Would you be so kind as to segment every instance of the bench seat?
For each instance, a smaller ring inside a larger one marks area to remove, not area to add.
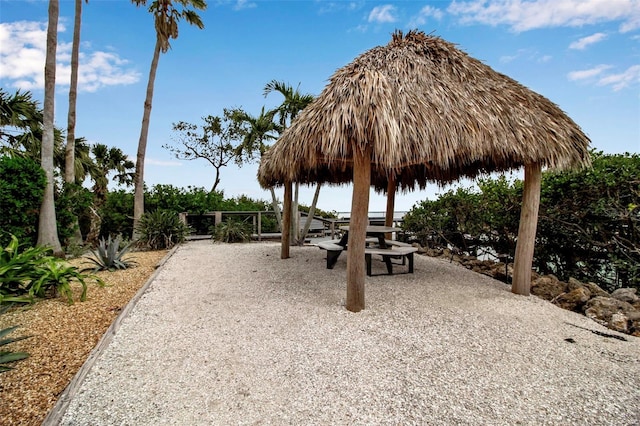
[[[418,251],[417,247],[408,246],[397,246],[390,249],[372,248],[369,247],[365,248],[365,257],[367,273],[368,276],[372,276],[372,271],[371,264],[373,255],[380,255],[385,263],[387,268],[387,271],[389,275],[393,274],[393,266],[392,259],[402,259],[402,263],[404,266],[406,260],[408,267],[407,273],[414,273],[414,253]]]
[[[327,269],[333,269],[340,255],[345,248],[344,246],[334,243],[330,241],[324,241],[317,243],[318,247],[327,251],[327,259],[326,257],[327,265]]]

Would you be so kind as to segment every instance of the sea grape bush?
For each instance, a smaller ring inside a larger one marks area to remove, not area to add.
[[[592,167],[585,170],[543,173],[534,267],[542,274],[551,273],[566,281],[570,277],[585,281],[592,281],[609,290],[621,287],[640,287],[640,156],[636,154],[607,154],[592,152]],[[418,204],[405,216],[404,227],[422,245],[433,248],[454,247],[467,254],[477,255],[479,246],[495,254],[506,254],[513,260],[518,230],[522,192],[522,181],[501,177],[480,179],[476,188],[462,188],[444,193],[436,200],[427,200]]]

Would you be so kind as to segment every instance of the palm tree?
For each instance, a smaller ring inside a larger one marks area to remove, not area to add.
[[[308,106],[315,98],[309,94],[300,94],[299,87],[295,89],[289,84],[277,80],[273,80],[266,84],[264,90],[264,97],[275,91],[283,95],[284,99],[280,106],[275,109],[279,117],[279,122],[283,132],[304,108]],[[291,225],[291,229],[294,237],[291,243],[302,244],[304,240],[304,236],[310,227],[320,190],[320,185],[317,186],[305,227],[305,231],[301,235],[298,220],[299,216],[298,209],[298,205],[299,183],[295,182],[294,195],[292,204]]]
[[[71,62],[71,75],[69,93],[68,122],[67,127],[67,137],[65,153],[65,171],[64,180],[68,183],[76,183],[74,171],[75,167],[75,162],[74,158],[75,154],[75,134],[77,90],[78,78],[80,34],[82,13],[82,0],[75,0],[75,6],[74,29],[72,45]]]
[[[98,240],[101,227],[102,219],[99,213],[106,200],[108,191],[109,173],[115,172],[113,179],[120,184],[131,185],[133,181],[135,164],[127,157],[121,149],[114,147],[110,148],[103,144],[97,144],[92,147],[91,152],[94,157],[94,167],[88,172],[94,183],[92,190],[94,194],[94,201],[91,210],[91,221],[90,228],[87,238],[87,242],[94,245]]]
[[[39,107],[37,101],[33,100],[31,92],[26,92],[22,93],[18,90],[15,94],[11,96],[6,92],[0,88],[0,144],[2,144],[4,150],[15,151],[19,146],[33,143],[35,139],[34,132],[42,131],[43,113]]]
[[[197,13],[188,7],[199,10],[205,10],[207,6],[205,0],[153,0],[149,8],[149,12],[153,13],[156,32],[156,42],[150,70],[144,107],[143,118],[136,159],[136,169],[134,181],[134,213],[133,240],[137,239],[138,235],[136,230],[138,222],[144,212],[144,164],[153,94],[155,77],[157,69],[160,53],[166,53],[170,47],[170,39],[178,38],[178,22],[183,18],[188,23],[201,29],[205,27]],[[146,6],[147,0],[131,0],[137,6]],[[176,5],[182,7],[176,9]]]
[[[264,141],[277,139],[276,134],[281,132],[282,127],[274,121],[276,110],[271,110],[266,112],[263,105],[260,115],[256,117],[251,115],[240,108],[233,109],[230,113],[231,118],[241,126],[247,126],[244,130],[244,137],[241,144],[236,149],[237,160],[239,164],[245,161],[250,161],[254,159],[257,152],[260,160],[269,147]],[[282,218],[274,189],[271,186],[270,190],[272,198],[272,206],[274,210],[279,229],[282,225]]]
[[[60,256],[64,254],[58,237],[54,199],[54,166],[53,162],[54,142],[54,108],[57,38],[57,27],[59,11],[59,0],[49,0],[47,38],[44,77],[45,85],[43,119],[43,133],[41,149],[41,165],[45,172],[47,180],[39,217],[38,237],[37,244],[43,246],[49,246],[55,255]]]

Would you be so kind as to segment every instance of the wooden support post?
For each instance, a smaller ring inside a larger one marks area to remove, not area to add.
[[[539,163],[525,164],[525,175],[523,197],[516,250],[514,260],[514,269],[512,289],[512,293],[528,296],[530,293],[532,264],[535,244],[535,240],[540,200],[541,176],[541,166]]]
[[[351,214],[349,228],[347,258],[347,288],[346,309],[353,312],[358,312],[365,308],[365,254],[366,228],[368,224],[368,209],[371,180],[371,148],[368,147],[363,151],[354,147],[353,190]]]
[[[291,182],[285,182],[284,187],[283,213],[282,222],[281,252],[281,259],[285,259],[289,258],[290,234],[291,217],[292,197],[292,191]]]
[[[222,223],[222,212],[220,211],[215,211],[214,214],[214,225],[218,225],[218,224]]]
[[[385,218],[385,226],[392,227],[394,223],[394,214],[395,202],[396,184],[395,175],[389,175],[388,179],[387,196],[387,200]],[[385,239],[391,240],[393,234],[389,233],[385,235]]]
[[[257,215],[257,229],[258,241],[261,241],[261,212],[259,211]]]

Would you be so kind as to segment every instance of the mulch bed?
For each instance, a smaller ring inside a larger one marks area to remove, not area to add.
[[[33,305],[18,308],[0,316],[0,329],[15,325],[21,326],[8,337],[15,337],[27,335],[33,337],[11,344],[8,349],[30,353],[30,357],[13,364],[14,370],[0,374],[0,422],[4,425],[40,425],[59,397],[113,321],[153,273],[167,251],[133,252],[132,257],[137,263],[136,267],[114,272],[103,271],[96,274],[108,285],[102,288],[91,282],[89,286],[87,301],[68,305],[64,297],[39,301]],[[74,259],[69,262],[78,266],[89,266],[80,259]],[[75,300],[79,299],[80,285],[74,287]]]

